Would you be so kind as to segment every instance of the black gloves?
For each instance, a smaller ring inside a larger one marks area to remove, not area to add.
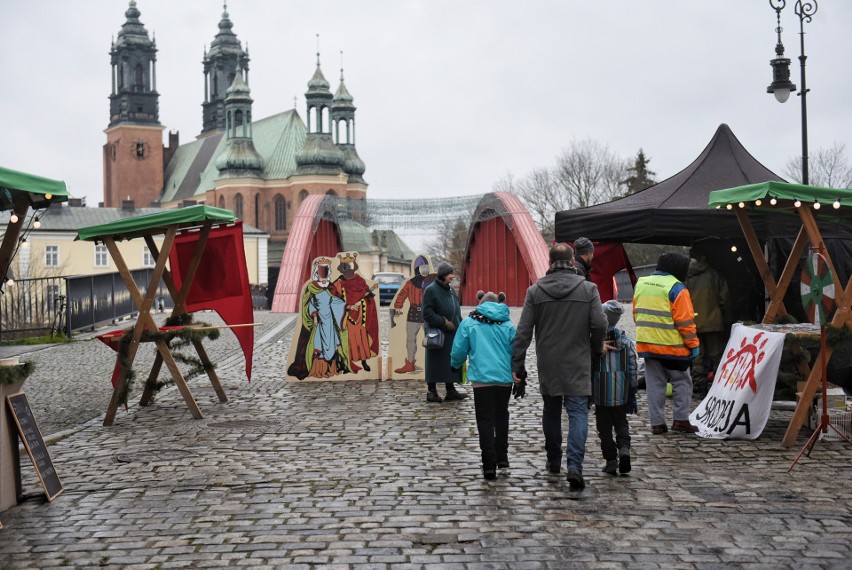
[[[520,382],[513,383],[512,392],[515,399],[524,398],[526,391],[526,380],[521,378]]]
[[[628,403],[627,414],[637,414],[638,412],[637,391],[636,387],[631,386],[629,390],[628,399]]]

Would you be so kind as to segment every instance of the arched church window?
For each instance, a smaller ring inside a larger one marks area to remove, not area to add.
[[[307,190],[302,190],[299,194],[299,199],[300,203],[305,200],[308,196],[309,194]]]
[[[260,202],[260,194],[255,194],[254,206],[255,210],[255,227],[259,228],[261,227],[260,218],[260,209],[261,211]]]
[[[281,196],[279,195],[275,197],[274,204],[274,208],[275,230],[277,231],[286,230],[286,200]]]
[[[243,203],[243,198],[241,194],[236,194],[234,201],[234,212],[235,216],[239,219],[243,219],[244,206]]]
[[[218,202],[218,207],[222,209],[225,209],[226,205],[224,196],[220,196]]]

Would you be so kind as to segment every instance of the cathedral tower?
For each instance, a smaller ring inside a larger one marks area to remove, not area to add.
[[[220,154],[215,164],[220,173],[220,178],[257,178],[262,174],[263,162],[253,144],[250,88],[243,79],[243,74],[240,69],[228,90],[225,100],[225,119],[227,148]]]
[[[354,99],[344,84],[343,68],[341,67],[340,83],[331,104],[331,117],[334,140],[337,146],[344,154],[343,171],[347,174],[349,183],[357,183],[364,184],[363,175],[366,169],[364,163],[358,155],[355,146],[355,112]]]
[[[239,70],[244,70],[245,80],[248,81],[249,60],[248,51],[244,51],[239,40],[232,30],[233,26],[225,4],[219,25],[219,30],[210,46],[210,50],[205,52],[203,60],[205,89],[202,130],[199,136],[203,137],[225,129],[225,99],[227,95],[227,91],[232,84]]]
[[[329,116],[333,96],[329,88],[329,84],[321,71],[319,53],[317,53],[317,64],[315,72],[308,84],[308,90],[305,94],[307,107],[307,131],[305,144],[295,157],[298,175],[308,174],[313,175],[341,175],[345,158],[343,152],[337,148],[332,140]]]
[[[159,122],[158,109],[158,93],[156,89],[156,45],[139,19],[140,14],[135,0],[131,0],[125,13],[126,19],[111,47],[112,91],[110,95],[110,120],[106,130],[107,142],[103,148],[104,178],[104,206],[119,207],[125,199],[133,200],[136,206],[148,206],[158,200],[163,187],[163,158],[162,127]]]

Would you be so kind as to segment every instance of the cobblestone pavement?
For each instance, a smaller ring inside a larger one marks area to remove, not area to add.
[[[120,410],[112,427],[101,426],[114,354],[97,342],[59,345],[28,354],[39,367],[24,387],[44,434],[61,432],[49,449],[66,491],[47,504],[28,458],[22,457],[25,501],[0,514],[0,568],[285,568],[332,567],[408,568],[848,568],[852,559],[852,497],[848,485],[852,446],[822,442],[789,473],[785,472],[799,449],[778,447],[791,413],[774,409],[765,432],[758,441],[712,441],[681,434],[650,435],[643,399],[638,416],[630,416],[635,464],[629,476],[604,476],[595,431],[591,428],[585,466],[587,489],[575,493],[564,478],[545,471],[533,351],[528,362],[531,378],[527,399],[511,401],[510,468],[493,481],[482,480],[472,399],[444,404],[426,404],[423,383],[403,380],[287,383],[283,378],[294,316],[257,312],[256,319],[266,325],[257,331],[253,381],[244,380],[242,358],[232,334],[207,344],[230,401],[220,404],[205,377],[189,382],[205,418],[194,421],[176,389],[165,389],[151,406]]]

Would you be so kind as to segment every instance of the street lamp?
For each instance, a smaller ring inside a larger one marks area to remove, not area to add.
[[[804,47],[804,22],[810,22],[818,8],[817,0],[796,0],[794,11],[800,22],[800,68],[801,90],[798,94],[801,98],[802,146],[802,183],[808,185],[807,107],[806,102],[807,89],[805,67],[806,57]],[[770,5],[776,12],[777,23],[776,32],[778,37],[775,51],[777,56],[769,62],[773,70],[773,81],[767,88],[767,93],[772,93],[779,102],[783,103],[788,99],[791,92],[796,91],[796,87],[790,80],[789,59],[784,57],[784,47],[781,40],[780,14],[786,5],[786,0],[769,0]]]

